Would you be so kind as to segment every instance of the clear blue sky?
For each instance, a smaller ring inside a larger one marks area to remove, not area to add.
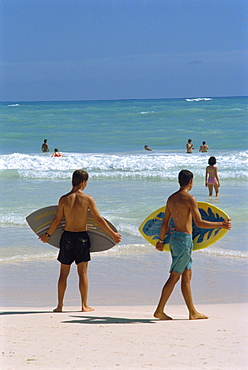
[[[2,24],[1,28],[2,48],[1,56],[2,82],[1,101],[61,100],[179,98],[222,96],[239,96],[248,95],[247,46],[248,0],[1,0]]]

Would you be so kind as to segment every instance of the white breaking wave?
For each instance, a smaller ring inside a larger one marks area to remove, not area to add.
[[[185,168],[192,171],[196,177],[203,177],[209,156],[208,154],[198,153],[191,155],[184,153],[171,153],[155,152],[147,154],[138,154],[128,153],[118,154],[64,153],[64,157],[60,158],[51,158],[50,155],[35,155],[15,153],[13,154],[0,156],[0,170],[8,170],[7,172],[0,171],[0,176],[6,177],[17,176],[24,178],[46,178],[51,179],[62,178],[70,178],[72,171],[78,168],[82,168],[88,171],[91,177],[125,178],[129,177],[150,178],[175,179],[181,169]],[[217,162],[219,173],[222,179],[247,179],[248,175],[248,151],[236,151],[234,152],[222,152],[218,153]]]
[[[25,217],[22,217],[24,216],[19,214],[15,214],[11,212],[6,214],[2,213],[0,215],[0,224],[7,224],[18,225],[22,225],[26,224]]]
[[[205,254],[218,256],[227,257],[239,258],[243,258],[247,259],[248,257],[248,252],[236,250],[232,250],[219,248],[210,247],[198,251],[196,252],[201,252]]]
[[[14,264],[22,262],[42,261],[49,260],[53,260],[57,257],[58,251],[54,252],[41,253],[33,254],[27,254],[29,253],[23,254],[17,254],[12,256],[8,256],[1,258],[0,259],[0,263],[12,263]]]
[[[107,255],[112,256],[138,256],[138,255],[154,253],[154,247],[147,243],[137,243],[135,244],[132,243],[128,244],[120,244],[116,245],[112,248],[106,251],[94,253],[94,258],[97,258],[97,256]],[[17,254],[0,258],[0,263],[16,263],[25,262],[40,261],[53,260],[57,258],[58,250],[54,249],[49,252],[19,254]],[[210,247],[194,252],[195,253],[201,253],[209,255],[218,256],[225,258],[233,258],[248,259],[248,252],[243,251],[223,249],[219,248]]]
[[[195,98],[189,99],[189,98],[184,100],[187,100],[185,101],[192,102],[206,101],[210,101],[213,99],[211,98]]]

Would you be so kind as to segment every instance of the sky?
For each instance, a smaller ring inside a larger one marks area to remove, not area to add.
[[[241,96],[248,96],[248,86],[247,49],[248,0],[1,0],[1,84],[0,101],[44,101],[143,99]]]

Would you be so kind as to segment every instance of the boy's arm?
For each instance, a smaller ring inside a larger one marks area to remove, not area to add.
[[[232,226],[230,221],[232,220],[230,219],[228,219],[224,221],[220,222],[214,222],[203,220],[199,211],[198,206],[196,199],[192,196],[189,201],[189,205],[192,215],[194,221],[197,227],[202,228],[223,228],[229,230],[230,230]]]
[[[61,199],[60,199],[57,212],[55,217],[49,228],[46,233],[41,235],[39,238],[42,242],[47,243],[47,242],[52,234],[58,227],[59,226],[64,215],[63,207],[63,203]]]
[[[96,222],[110,235],[117,245],[121,240],[121,234],[112,230],[106,221],[100,214],[96,206],[94,199],[91,197],[89,197],[89,208],[92,215]]]
[[[166,233],[167,232],[170,219],[171,215],[168,205],[168,201],[167,204],[165,211],[164,217],[160,230],[159,240],[156,245],[156,249],[163,251],[164,244],[164,240]]]

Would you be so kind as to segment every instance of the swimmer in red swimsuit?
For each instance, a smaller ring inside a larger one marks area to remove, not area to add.
[[[57,147],[56,149],[55,147],[54,152],[51,157],[63,157],[63,155],[59,153]]]
[[[216,196],[220,195],[219,194],[219,190],[220,184],[217,171],[218,171],[218,167],[214,166],[216,163],[216,158],[214,157],[210,157],[208,161],[209,166],[206,167],[205,184],[206,188],[207,186],[209,190],[209,196],[212,196],[213,188],[215,188]]]

